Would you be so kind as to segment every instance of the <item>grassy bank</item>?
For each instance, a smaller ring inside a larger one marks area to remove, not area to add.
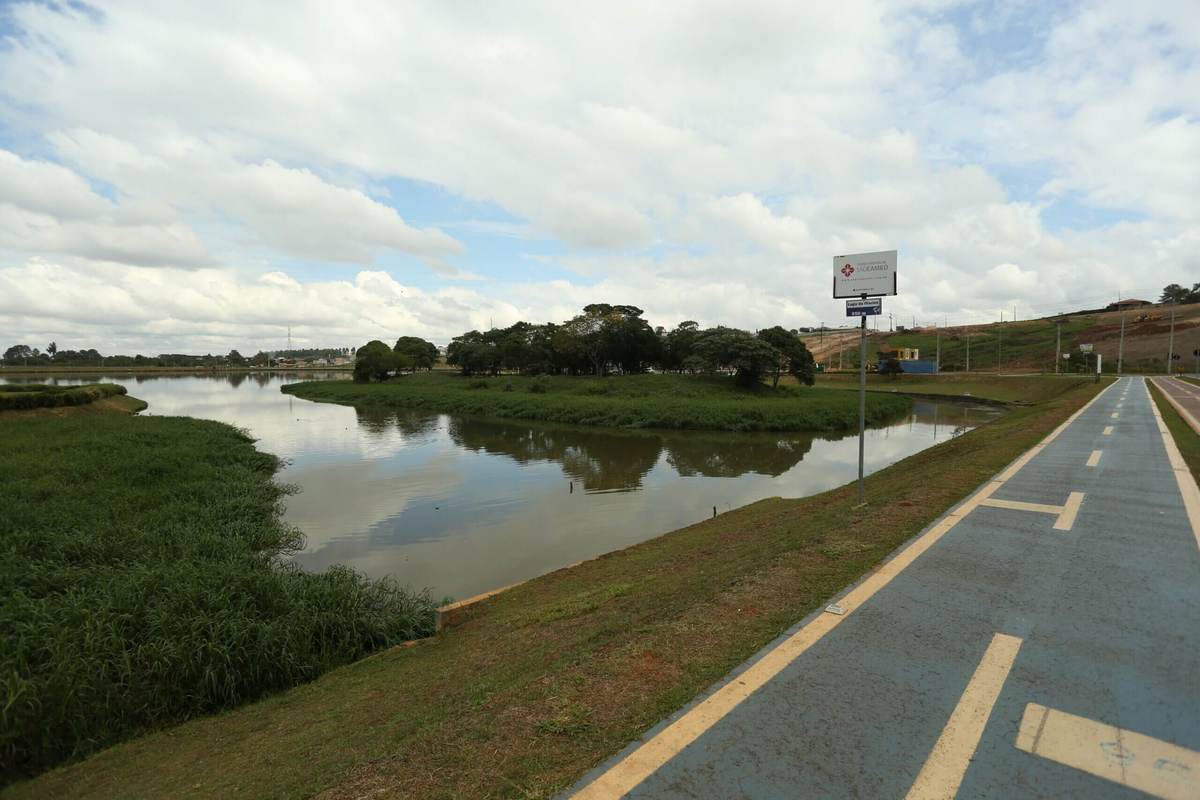
[[[431,632],[433,609],[427,597],[407,594],[387,583],[370,583],[348,570],[306,575],[280,564],[279,555],[301,544],[301,536],[279,520],[279,502],[284,490],[271,480],[278,460],[255,449],[250,438],[221,423],[182,418],[145,418],[100,414],[62,417],[0,414],[0,708],[0,781],[27,775],[145,731],[232,706],[305,681],[378,648]]]
[[[502,376],[485,380],[444,374],[416,374],[380,384],[360,384],[344,381],[325,381],[286,385],[282,391],[310,400],[360,406],[399,407],[453,413],[615,427],[746,431],[763,430],[841,430],[858,425],[857,399],[837,390],[791,386],[740,388],[731,378],[669,375],[638,375],[603,378]],[[867,403],[867,424],[885,421],[911,408],[908,398],[872,396]]]
[[[1170,433],[1192,473],[1193,477],[1200,482],[1200,437],[1180,415],[1163,394],[1161,390],[1151,382],[1148,382],[1153,399],[1157,406]]]
[[[868,392],[886,393],[890,392],[937,396],[971,398],[977,400],[1017,404],[1045,400],[1093,383],[1093,376],[991,375],[974,373],[964,374],[944,373],[940,375],[900,375],[895,377],[871,374],[867,376]],[[818,375],[817,386],[844,390],[858,388],[858,376],[847,374]]]
[[[87,405],[103,399],[126,394],[126,388],[117,384],[106,383],[74,386],[62,386],[42,384],[0,384],[0,411],[21,411],[45,408],[55,408]]]
[[[469,612],[463,625],[408,648],[393,649],[256,704],[125,744],[11,790],[11,797],[219,797],[384,796],[438,798],[548,797],[641,734],[850,583],[1064,420],[1104,385],[1074,384],[1067,388],[1047,378],[1021,399],[1030,402],[988,425],[900,462],[867,478],[869,506],[855,511],[853,485],[802,500],[769,499],[589,562],[530,581]]]

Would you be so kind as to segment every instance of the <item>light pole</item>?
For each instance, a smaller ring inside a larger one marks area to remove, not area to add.
[[[1122,307],[1121,314],[1121,323],[1119,345],[1117,371],[1118,376],[1122,375],[1123,357],[1123,344],[1125,332],[1125,311]]]
[[[966,357],[965,372],[970,373],[970,333],[969,329],[966,333]]]
[[[998,375],[1001,369],[1002,349],[1003,312],[1001,310],[1000,317],[1000,323],[997,330],[997,365],[996,369]]]
[[[1061,319],[1056,320],[1056,349],[1054,357],[1056,375],[1060,373],[1061,349]]]
[[[1173,374],[1173,369],[1172,364],[1174,356],[1173,346],[1173,342],[1175,323],[1175,301],[1172,297],[1171,304],[1171,319],[1169,339],[1169,349],[1167,363],[1167,375]]]

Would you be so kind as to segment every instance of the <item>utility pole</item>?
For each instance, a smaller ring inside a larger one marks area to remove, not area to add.
[[[1171,300],[1171,319],[1169,339],[1169,349],[1167,363],[1167,375],[1173,374],[1173,366],[1172,366],[1174,355],[1173,346],[1173,342],[1175,323],[1175,299]]]
[[[1125,330],[1125,312],[1122,307],[1121,314],[1121,323],[1119,345],[1117,371],[1118,376],[1122,374],[1123,356],[1123,345]]]
[[[1054,357],[1055,369],[1055,373],[1056,375],[1060,373],[1061,352],[1061,319],[1056,320],[1056,349]]]
[[[969,329],[966,333],[966,359],[965,372],[970,372],[970,333]]]
[[[935,375],[936,374],[940,373],[940,328],[935,327],[936,339]]]
[[[1000,317],[1000,323],[997,330],[998,339],[997,340],[997,373],[999,373],[1001,368],[1002,354],[1002,340],[1003,318],[1003,313],[1001,310]]]

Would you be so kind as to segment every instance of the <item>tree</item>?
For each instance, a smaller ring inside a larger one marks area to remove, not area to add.
[[[55,341],[52,341],[48,344],[46,352],[53,358],[57,353],[58,349]]]
[[[236,349],[232,349],[226,357],[227,362],[231,365],[240,367],[246,365],[246,360]]]
[[[1193,284],[1190,290],[1184,286],[1176,283],[1172,283],[1163,288],[1162,293],[1159,299],[1159,303],[1173,303],[1180,304],[1200,302],[1200,283]]]
[[[779,352],[779,358],[772,367],[773,386],[777,386],[781,373],[786,372],[796,378],[798,382],[811,386],[814,382],[815,364],[813,357],[796,331],[789,331],[778,325],[758,332],[758,337],[769,344]]]
[[[421,369],[431,370],[436,363],[439,355],[436,345],[419,337],[407,336],[398,337],[393,349],[395,353],[407,362],[412,370]]]
[[[699,325],[694,321],[689,320],[680,323],[676,328],[666,334],[663,338],[661,349],[661,364],[664,370],[677,371],[686,369],[685,362],[694,355],[695,346],[700,333]]]
[[[496,374],[499,370],[501,361],[499,349],[494,341],[495,337],[473,330],[454,338],[447,349],[447,363],[460,368],[461,373],[465,376],[477,374]]]
[[[373,340],[356,351],[356,359],[354,367],[354,381],[360,383],[368,383],[373,378],[380,382],[387,380],[392,370],[397,368],[399,360],[393,350],[380,340]]]
[[[6,350],[3,357],[5,362],[13,365],[20,364],[35,356],[35,350],[27,345],[19,344],[10,347]]]
[[[712,369],[731,369],[735,371],[737,382],[744,386],[753,386],[760,382],[763,376],[779,362],[780,354],[775,348],[753,334],[742,330],[719,326],[703,332],[696,344],[696,351]]]

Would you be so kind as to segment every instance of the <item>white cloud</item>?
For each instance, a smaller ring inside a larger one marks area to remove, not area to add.
[[[291,323],[351,337],[396,324],[440,338],[494,321],[563,319],[595,299],[635,303],[664,325],[687,318],[748,326],[825,322],[842,312],[826,295],[830,253],[899,247],[902,296],[886,303],[902,315],[991,316],[1016,302],[1024,315],[1121,292],[1154,296],[1163,284],[1200,274],[1195,255],[1200,207],[1200,16],[1178,3],[1089,0],[1047,12],[1034,3],[957,25],[942,3],[847,0],[832,5],[773,2],[664,6],[616,2],[581,10],[560,4],[404,6],[370,1],[333,16],[319,2],[292,4],[286,17],[257,4],[145,4],[116,0],[97,12],[31,2],[6,8],[16,35],[0,53],[0,111],[23,156],[0,152],[0,277],[9,286],[70,279],[90,287],[133,336],[152,330],[179,343],[255,337]],[[513,221],[441,220],[440,227],[412,222],[433,217],[394,209],[386,189],[395,178],[506,211]],[[467,248],[441,228],[463,236],[552,240],[520,281],[486,249]],[[24,313],[4,299],[9,329],[47,331],[71,325],[71,302],[43,301],[23,290]],[[354,280],[302,279],[293,260],[359,268]],[[398,253],[424,263],[434,275],[400,281],[377,266]],[[1077,231],[1058,221],[1069,207],[1100,211],[1103,224]],[[1037,37],[1011,27],[1039,12]],[[469,277],[484,278],[469,289],[447,283]]]
[[[119,204],[100,196],[77,174],[57,164],[22,158],[6,150],[0,150],[0,249],[28,253],[60,253],[135,264],[199,265],[211,261],[206,251],[190,227],[172,219],[170,212],[135,203]]]

